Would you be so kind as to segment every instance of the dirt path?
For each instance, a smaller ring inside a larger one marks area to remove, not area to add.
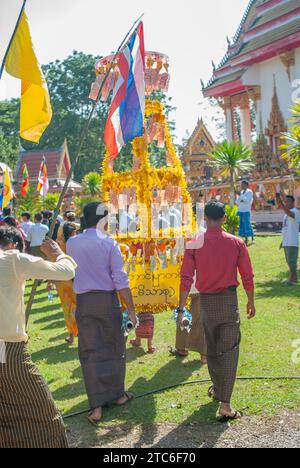
[[[239,423],[224,425],[218,423],[207,425],[194,424],[178,426],[169,424],[163,424],[150,427],[144,427],[140,426],[133,429],[125,425],[118,427],[101,427],[97,434],[97,440],[92,446],[102,448],[132,448],[136,447],[149,448],[153,447],[160,448],[300,448],[300,411],[297,412],[284,412],[278,417],[269,418],[265,416],[245,418]],[[70,442],[73,447],[89,447],[88,435],[84,436],[71,430],[70,435]]]

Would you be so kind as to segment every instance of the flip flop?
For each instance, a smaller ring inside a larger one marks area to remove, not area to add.
[[[217,417],[217,421],[223,424],[224,423],[228,423],[228,422],[240,419],[243,417],[243,413],[236,411],[234,415],[232,416],[221,416]]]
[[[188,356],[188,352],[187,354],[183,354],[179,353],[177,349],[175,348],[170,348],[169,351],[171,355],[176,357],[183,358],[187,357]]]
[[[130,402],[134,399],[134,395],[133,394],[129,392],[125,392],[124,395],[127,398],[125,402],[121,404],[115,403],[114,402],[115,406],[119,406],[120,407],[124,406]]]
[[[149,354],[153,354],[156,353],[157,349],[155,346],[152,346],[152,347],[148,349],[147,353]]]

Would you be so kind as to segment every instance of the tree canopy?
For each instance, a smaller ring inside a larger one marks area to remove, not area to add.
[[[48,84],[53,110],[53,119],[38,145],[22,140],[21,145],[26,150],[33,150],[53,149],[61,146],[65,138],[67,138],[71,159],[75,156],[80,136],[91,107],[90,102],[88,98],[91,84],[95,79],[94,67],[97,57],[74,51],[72,55],[61,61],[57,60],[42,67]],[[80,159],[75,171],[75,179],[80,182],[88,172],[100,172],[101,164],[105,151],[105,147],[103,138],[109,103],[100,102],[90,126],[89,132],[82,149]],[[0,102],[0,150],[1,160],[14,167],[18,158],[19,142],[19,99]],[[116,163],[116,170],[124,170],[130,168],[131,154],[131,145],[129,144],[122,152]],[[153,97],[166,104],[166,112],[168,117],[172,109],[171,100],[162,93],[156,93]],[[175,128],[174,122],[170,122],[171,131]],[[158,159],[162,157],[164,153],[158,154]]]

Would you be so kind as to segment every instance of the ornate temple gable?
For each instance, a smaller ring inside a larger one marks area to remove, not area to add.
[[[271,147],[268,143],[266,136],[261,132],[259,136],[253,147],[253,157],[256,163],[255,173],[253,173],[253,177],[258,180],[262,177],[269,177],[271,173],[272,169],[273,152]]]
[[[281,111],[278,98],[275,76],[274,77],[274,94],[272,100],[272,109],[269,121],[268,122],[268,126],[266,130],[266,135],[269,136],[279,135],[283,132],[287,132],[287,128],[284,117]]]
[[[242,77],[245,70],[253,64],[265,61],[279,55],[290,79],[290,68],[293,64],[293,60],[289,53],[294,49],[300,46],[300,5],[299,0],[270,0],[266,1],[258,0],[251,0],[232,43],[228,39],[228,50],[218,67],[215,68],[212,78],[203,90],[205,97],[218,97],[241,91],[243,86]]]
[[[274,75],[274,93],[272,101],[272,109],[268,123],[265,133],[269,139],[269,143],[272,149],[273,154],[273,158],[272,163],[273,168],[287,169],[287,165],[285,161],[280,157],[282,153],[280,149],[281,139],[282,132],[286,132],[287,128],[285,120],[280,108],[277,91],[276,80]]]
[[[216,143],[205,125],[203,119],[199,119],[194,131],[183,149],[183,154],[182,158],[189,188],[191,191],[212,178],[213,172],[208,163],[210,153],[211,153]]]
[[[215,145],[215,143],[210,133],[204,123],[202,118],[198,122],[196,127],[193,133],[189,139],[184,149],[183,153],[183,157],[186,158],[193,156],[197,156],[197,159],[202,159],[206,160],[208,155],[212,150]]]

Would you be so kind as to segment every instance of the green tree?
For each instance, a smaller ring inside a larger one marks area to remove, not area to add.
[[[43,209],[47,210],[54,211],[57,206],[57,205],[59,198],[59,194],[57,193],[49,193],[44,197],[42,199],[42,203]]]
[[[290,122],[292,125],[290,131],[282,134],[282,139],[284,142],[280,148],[285,152],[280,156],[286,160],[291,168],[295,168],[296,170],[300,170],[300,100],[298,100],[291,109],[292,117],[291,115]]]
[[[0,102],[0,161],[5,163],[14,170],[16,165],[18,159],[19,145],[19,140],[18,133],[17,129],[19,124],[19,101],[14,99],[14,100]]]
[[[23,197],[21,197],[21,195],[18,196],[15,203],[15,210],[17,217],[20,217],[22,212],[30,212],[31,214],[35,214],[41,211],[42,209],[42,199],[36,191],[36,187],[32,184],[30,184],[29,190],[27,196]]]
[[[94,65],[98,57],[74,51],[72,55],[61,61],[57,60],[44,66],[43,69],[49,89],[53,111],[53,119],[38,145],[22,140],[21,145],[26,150],[39,150],[57,148],[61,146],[65,138],[67,138],[71,159],[75,156],[80,137],[91,108],[91,103],[88,98],[91,84],[95,79]],[[91,123],[88,134],[83,145],[79,162],[75,170],[75,179],[80,182],[86,173],[100,171],[102,161],[105,153],[104,132],[110,101],[105,103],[100,102]],[[0,102],[0,129],[5,139],[11,142],[18,155],[19,135],[19,99]],[[129,143],[122,151],[116,162],[116,170],[129,170],[132,163],[132,147]],[[152,97],[159,100],[165,104],[167,117],[173,109],[170,99],[163,93],[154,93]],[[174,131],[175,123],[171,119],[170,124],[170,130]]]
[[[82,181],[84,192],[86,195],[94,197],[100,193],[101,181],[101,177],[99,173],[95,172],[91,172],[86,175]]]
[[[217,145],[211,154],[212,160],[210,164],[212,167],[219,171],[222,177],[228,177],[230,182],[230,202],[231,206],[234,206],[235,200],[235,184],[237,177],[241,174],[249,172],[255,165],[252,159],[252,152],[250,148],[236,141],[228,142],[230,141],[225,141]]]
[[[0,160],[1,162],[6,164],[13,169],[14,169],[18,158],[18,150],[14,147],[13,142],[9,139],[5,138],[4,134],[0,134]]]

